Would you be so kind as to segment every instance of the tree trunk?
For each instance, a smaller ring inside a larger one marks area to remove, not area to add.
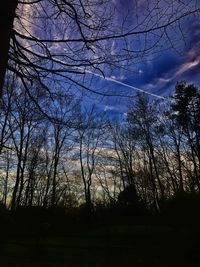
[[[16,207],[17,194],[19,189],[20,179],[21,162],[21,159],[18,159],[17,170],[16,179],[13,191],[11,203],[11,210],[14,210]]]
[[[18,0],[4,0],[2,4],[0,10],[0,32],[1,36],[0,49],[0,98],[2,97],[3,87],[7,64],[8,59],[8,55],[10,40],[12,31],[16,8],[18,3]]]

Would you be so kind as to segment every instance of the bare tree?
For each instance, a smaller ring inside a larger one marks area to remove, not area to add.
[[[104,123],[102,115],[97,113],[94,106],[83,114],[79,113],[79,125],[77,131],[78,133],[77,140],[79,143],[79,155],[81,174],[84,187],[85,199],[86,207],[90,214],[93,209],[93,206],[91,192],[91,188],[95,172],[99,159],[101,147],[101,140],[103,132]]]
[[[46,142],[47,133],[48,127],[47,129],[47,124],[43,123],[38,123],[36,126],[36,131],[32,134],[31,138],[28,152],[26,168],[27,172],[27,177],[25,182],[26,186],[25,190],[24,191],[24,201],[23,201],[25,206],[32,206],[36,203],[35,199],[37,199],[37,196],[35,196],[40,190],[38,187],[39,179],[41,178],[42,174],[42,169],[44,165],[44,160],[42,154],[42,149],[43,151],[45,140]]]
[[[25,182],[25,171],[28,155],[28,151],[30,144],[31,137],[32,133],[35,129],[37,122],[35,118],[34,105],[28,97],[26,92],[22,88],[22,92],[19,87],[18,93],[16,90],[14,100],[15,100],[14,104],[12,108],[11,115],[9,118],[9,126],[11,134],[13,145],[15,149],[16,153],[17,161],[17,165],[16,178],[12,198],[11,208],[14,209],[20,205]]]
[[[12,108],[13,104],[13,97],[14,89],[16,85],[16,76],[14,75],[8,75],[7,79],[5,83],[6,87],[5,93],[3,97],[1,102],[0,115],[1,115],[0,120],[0,155],[4,149],[10,149],[12,148],[7,145],[6,144],[8,140],[9,140],[11,136],[11,132],[9,128],[9,123],[8,123]]]
[[[149,170],[150,180],[152,184],[152,188],[154,193],[155,201],[157,207],[159,210],[159,198],[164,199],[164,192],[165,188],[161,178],[161,175],[159,170],[157,157],[156,152],[156,147],[157,137],[156,133],[157,125],[157,112],[154,103],[150,103],[149,99],[144,96],[146,95],[139,94],[133,106],[129,108],[128,116],[128,120],[133,132],[138,135],[138,139],[140,142],[141,150],[145,150],[148,158]]]
[[[12,169],[14,166],[13,152],[11,149],[7,149],[3,151],[1,155],[1,168],[0,175],[1,173],[0,187],[1,197],[2,195],[1,203],[2,203],[6,206],[10,205],[9,204],[9,196],[12,191],[12,187],[13,187],[10,177],[10,173]]]
[[[45,148],[46,154],[46,168],[47,182],[45,187],[45,191],[43,203],[44,206],[50,205],[55,206],[58,201],[57,193],[59,185],[58,180],[59,172],[65,170],[65,167],[63,170],[61,159],[64,153],[66,155],[71,146],[70,136],[76,124],[76,120],[74,114],[71,110],[76,110],[76,107],[78,104],[77,100],[71,96],[67,97],[68,98],[57,96],[55,99],[54,104],[51,108],[51,112],[57,114],[53,116],[57,119],[54,122],[50,123],[49,129],[49,133],[47,137]],[[51,197],[48,197],[50,193]]]

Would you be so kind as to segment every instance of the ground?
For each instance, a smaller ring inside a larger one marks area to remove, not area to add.
[[[59,235],[53,234],[38,237],[31,234],[10,235],[9,237],[4,238],[4,242],[1,242],[1,262],[0,266],[5,267],[36,267],[80,267],[112,267],[166,267],[168,266],[195,267],[200,265],[200,257],[198,254],[198,245],[199,235],[195,229],[184,229],[172,228],[167,226],[151,225],[128,225],[114,225],[94,227],[79,231],[74,231]]]

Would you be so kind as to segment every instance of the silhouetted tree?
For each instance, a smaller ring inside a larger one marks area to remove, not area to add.
[[[192,84],[187,85],[185,82],[180,82],[176,84],[176,89],[172,105],[173,117],[181,128],[183,133],[185,137],[185,142],[188,146],[187,147],[187,153],[188,159],[193,164],[194,178],[199,191],[200,189],[200,94],[197,88]]]
[[[85,110],[84,115],[83,113],[79,113],[77,133],[78,133],[77,140],[79,143],[79,159],[80,163],[81,175],[84,187],[85,198],[86,208],[90,214],[93,209],[93,206],[91,192],[91,188],[94,176],[97,166],[99,159],[101,147],[101,140],[103,133],[104,123],[102,114],[98,113],[95,109],[95,106],[92,106],[92,108],[88,110]]]
[[[134,103],[129,109],[127,118],[130,125],[130,128],[140,143],[140,149],[145,151],[148,158],[149,172],[149,177],[152,184],[152,188],[157,208],[159,208],[159,198],[164,199],[164,186],[158,166],[158,162],[156,153],[157,133],[156,135],[157,127],[158,113],[157,113],[155,104],[150,102],[148,98],[143,94],[139,94],[136,99]]]
[[[15,149],[16,153],[17,161],[17,167],[15,183],[13,192],[12,197],[11,208],[14,209],[21,204],[23,191],[25,182],[25,175],[26,165],[28,157],[28,151],[30,144],[32,132],[36,130],[36,126],[38,122],[36,117],[35,110],[35,106],[30,100],[25,90],[18,87],[18,92],[16,89],[14,95],[14,100],[11,113],[9,119],[9,126],[11,134],[13,145]]]

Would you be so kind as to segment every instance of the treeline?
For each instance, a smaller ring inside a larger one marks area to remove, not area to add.
[[[127,113],[124,120],[111,122],[105,112],[99,111],[95,106],[83,108],[80,100],[68,91],[64,96],[55,87],[55,92],[48,95],[48,90],[41,90],[40,85],[24,90],[15,78],[10,77],[5,86],[5,92],[1,103],[0,132],[0,199],[2,204],[13,210],[21,206],[58,207],[71,208],[85,206],[89,211],[93,211],[97,206],[111,206],[143,208],[159,212],[164,202],[183,192],[195,194],[200,192],[200,92],[196,86],[183,82],[177,83],[174,95],[165,100],[153,101],[143,94],[139,94],[130,101]]]

